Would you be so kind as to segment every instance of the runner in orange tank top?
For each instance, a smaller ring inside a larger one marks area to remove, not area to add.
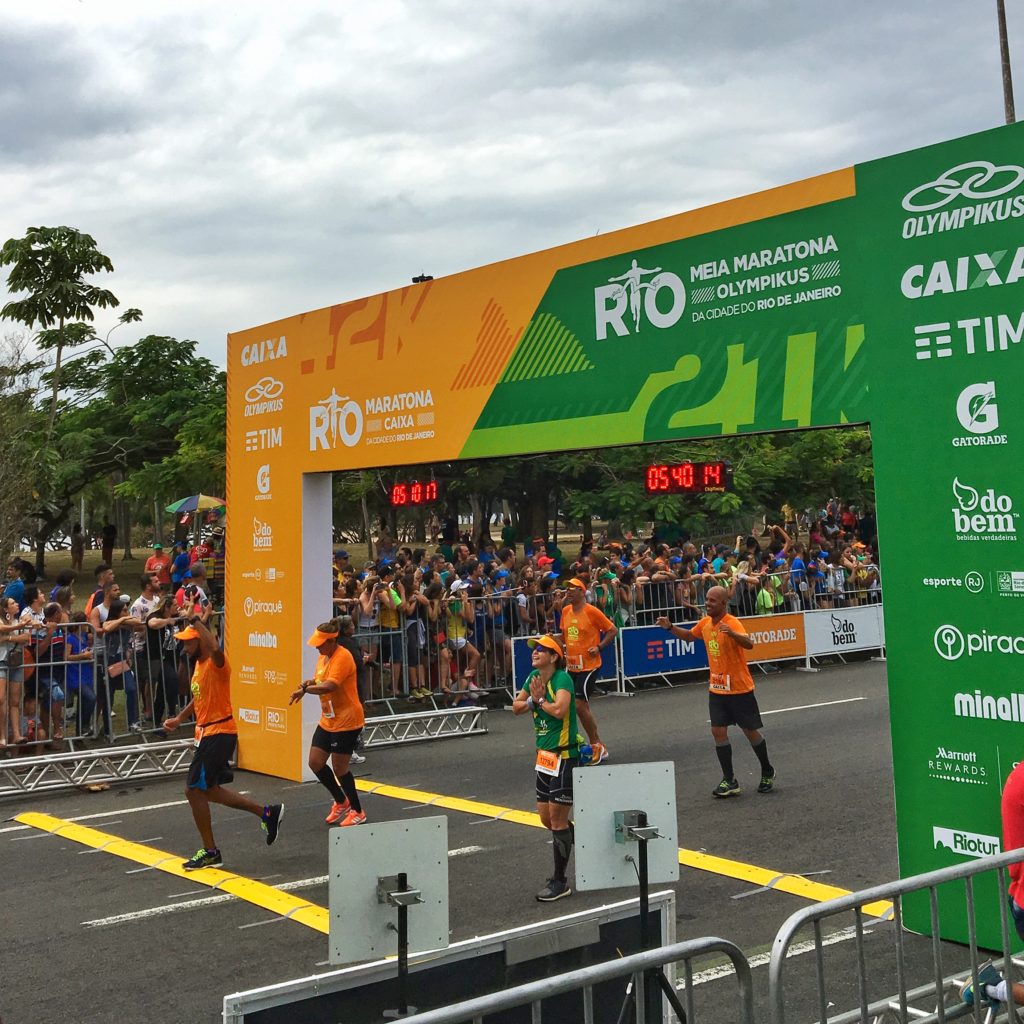
[[[186,871],[222,866],[223,859],[214,839],[210,807],[211,802],[247,811],[260,818],[268,846],[277,839],[284,808],[283,804],[262,805],[223,785],[233,778],[228,765],[236,749],[237,733],[230,697],[230,667],[215,637],[201,620],[193,616],[188,626],[175,634],[194,667],[191,683],[191,699],[182,711],[163,722],[165,730],[174,731],[194,712],[196,747],[186,783],[186,795],[198,830],[204,845],[182,866]]]
[[[712,733],[723,777],[711,795],[721,798],[740,795],[741,789],[733,771],[732,750],[728,737],[728,726],[735,724],[742,729],[758,758],[761,768],[761,779],[756,791],[767,794],[774,788],[775,770],[768,759],[766,742],[761,734],[762,722],[754,691],[754,684],[744,652],[752,650],[753,644],[739,620],[727,612],[729,594],[723,587],[713,587],[706,593],[706,614],[690,629],[674,625],[664,616],[658,618],[656,624],[684,641],[702,640],[707,650],[710,668],[709,687],[709,708]]]

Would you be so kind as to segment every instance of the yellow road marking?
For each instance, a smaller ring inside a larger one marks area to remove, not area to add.
[[[18,822],[109,854],[202,884],[304,925],[326,935],[329,931],[329,915],[327,909],[263,883],[217,868],[205,868],[189,872],[183,869],[181,855],[174,855],[106,833],[41,813],[27,812],[14,817]]]
[[[768,869],[695,851],[680,848],[678,852],[679,863],[684,866],[729,877],[793,895],[815,902],[822,902],[850,894],[849,890],[810,880],[803,876]],[[356,786],[363,792],[435,807],[459,811],[538,828],[544,827],[536,813],[502,807],[497,805],[357,779]],[[862,911],[869,916],[886,919],[892,917],[892,904],[886,900],[863,906]]]

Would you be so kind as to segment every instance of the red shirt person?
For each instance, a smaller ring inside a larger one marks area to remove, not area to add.
[[[170,571],[171,567],[171,558],[163,553],[163,545],[158,542],[153,545],[153,555],[148,558],[144,567],[144,572],[157,575],[159,582],[165,587],[169,587],[171,583]]]

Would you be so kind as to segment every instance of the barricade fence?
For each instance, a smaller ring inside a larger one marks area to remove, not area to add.
[[[159,618],[159,611],[144,621],[127,614],[117,620],[109,620],[98,629],[88,622],[36,619],[14,624],[0,636],[0,709],[6,746],[30,754],[41,753],[50,744],[101,739],[110,744],[125,738],[165,738],[163,722],[187,705],[192,667],[181,642],[172,635],[184,625],[180,618]],[[222,643],[223,612],[210,612],[207,626]]]
[[[486,582],[451,595],[438,588],[407,596],[400,607],[392,607],[375,591],[369,596],[335,599],[335,611],[352,615],[364,663],[359,666],[360,692],[367,705],[390,705],[395,700],[427,701],[435,707],[473,705],[485,692],[513,694],[529,670],[528,639],[546,632],[558,633],[566,589],[553,579],[495,591]],[[758,646],[750,662],[767,668],[782,661],[803,660],[808,669],[816,659],[858,651],[883,649],[882,592],[876,574],[854,589],[842,574],[810,576],[805,571],[735,575],[729,611],[744,619]],[[722,582],[716,575],[659,579],[629,587],[595,583],[588,592],[588,601],[601,610],[620,631],[615,643],[604,650],[597,680],[609,682],[620,695],[635,687],[635,681],[706,669],[708,664],[703,644],[689,644],[668,635],[654,623],[663,615],[678,624],[691,624],[704,614],[707,589]]]

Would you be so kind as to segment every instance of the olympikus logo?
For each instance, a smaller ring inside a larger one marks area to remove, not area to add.
[[[1019,189],[1024,181],[1024,168],[1011,164],[998,166],[988,161],[978,160],[963,163],[948,169],[935,180],[916,187],[903,198],[902,206],[908,213],[915,214],[904,221],[902,234],[905,239],[1016,218],[1024,216],[1024,197],[1006,195]],[[970,204],[950,209],[945,208],[958,200],[974,201]]]
[[[284,390],[283,383],[270,376],[265,376],[247,389],[244,396],[246,404],[244,412],[245,417],[257,416],[270,412],[280,412],[283,408],[283,400],[281,396]]]
[[[969,857],[980,858],[994,855],[1000,853],[1000,841],[998,837],[989,835],[977,834],[959,830],[933,826],[933,844],[935,848],[944,847],[954,853]]]
[[[248,644],[250,648],[272,649],[276,649],[278,645],[278,640],[275,634],[268,632],[250,632],[248,635]]]

